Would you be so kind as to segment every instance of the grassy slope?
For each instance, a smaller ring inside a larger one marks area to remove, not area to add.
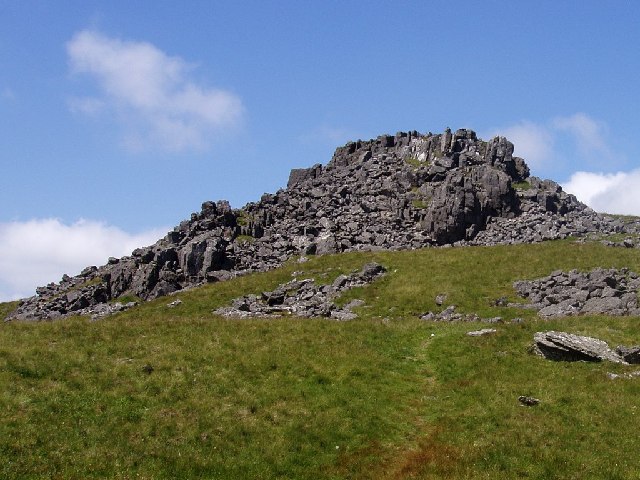
[[[625,266],[640,272],[640,256],[635,249],[606,248],[597,243],[581,245],[565,241],[533,245],[352,254],[317,258],[303,264],[292,263],[277,271],[244,277],[179,294],[184,304],[170,310],[164,298],[97,323],[81,319],[39,324],[7,323],[0,327],[0,478],[361,478],[633,478],[640,469],[637,434],[640,380],[608,380],[607,371],[628,371],[631,367],[602,364],[569,364],[544,361],[528,353],[534,331],[554,329],[596,336],[614,345],[640,343],[640,323],[637,318],[584,317],[550,321],[538,321],[531,312],[491,307],[491,300],[505,295],[515,300],[511,284],[516,279],[541,277],[557,269]],[[365,299],[358,321],[341,323],[328,320],[227,320],[214,317],[210,311],[240,294],[271,289],[297,271],[327,282],[374,259],[389,267],[388,275],[373,285],[350,292],[347,297]],[[417,314],[436,309],[433,298],[442,292],[464,312],[476,312],[483,316],[526,317],[526,323],[500,325],[496,336],[472,338],[464,334],[482,324],[434,324],[417,321]],[[532,395],[542,400],[534,409],[519,406],[518,395]]]

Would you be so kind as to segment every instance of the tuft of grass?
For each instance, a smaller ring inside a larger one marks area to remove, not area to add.
[[[3,320],[18,307],[20,302],[18,301],[13,301],[11,302],[0,302],[0,321]]]
[[[640,457],[628,454],[638,449],[637,422],[640,381],[609,379],[605,373],[630,371],[627,365],[550,362],[531,355],[530,348],[535,331],[555,329],[602,338],[611,345],[639,343],[640,325],[637,318],[583,317],[541,321],[531,311],[496,307],[492,300],[504,296],[516,301],[512,281],[542,277],[556,270],[626,267],[640,272],[640,256],[635,249],[613,249],[594,242],[579,244],[570,240],[532,245],[439,249],[397,252],[363,252],[317,257],[299,265],[294,259],[278,270],[245,276],[176,294],[183,301],[179,308],[168,308],[164,297],[97,322],[82,318],[40,323],[0,323],[0,478],[213,478],[381,479],[634,478],[640,470]],[[372,261],[383,263],[389,272],[373,284],[346,292],[341,302],[360,297],[366,303],[357,309],[360,318],[350,322],[297,318],[232,320],[212,315],[211,311],[238,296],[270,290],[295,276],[327,283]],[[465,333],[484,324],[439,324],[419,321],[418,314],[439,309],[434,298],[441,293],[463,313],[475,312],[484,317],[524,317],[526,322],[498,324],[495,336],[471,338]],[[542,400],[537,407],[521,407],[516,397],[529,394]]]
[[[429,204],[429,202],[422,199],[416,199],[412,200],[412,206],[415,208],[421,209],[425,209],[428,208]]]
[[[255,241],[255,237],[248,235],[239,235],[235,238],[235,242],[240,243],[238,244],[252,243]]]
[[[514,182],[512,185],[515,190],[525,191],[531,189],[531,185],[529,182],[525,181],[520,181],[522,182]]]
[[[633,223],[640,221],[640,216],[629,215],[617,214],[607,214],[607,215],[615,218],[620,220],[624,223],[626,224]]]
[[[142,299],[135,295],[130,294],[126,295],[123,295],[119,297],[113,299],[108,303],[116,303],[116,302],[124,304],[132,302],[136,302],[137,303],[142,302]]]

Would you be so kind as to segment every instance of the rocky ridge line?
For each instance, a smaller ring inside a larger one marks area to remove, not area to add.
[[[75,277],[64,276],[60,282],[38,288],[35,296],[24,300],[8,319],[41,320],[91,312],[99,306],[124,296],[151,299],[204,283],[223,280],[252,271],[262,271],[276,267],[292,256],[334,253],[357,250],[408,249],[446,245],[487,245],[543,241],[594,232],[617,233],[633,228],[618,220],[595,213],[566,193],[554,182],[531,177],[525,161],[513,155],[513,145],[504,136],[482,142],[472,130],[460,129],[454,133],[448,129],[442,134],[403,132],[366,141],[350,142],[338,148],[328,164],[292,170],[287,187],[236,210],[225,201],[203,203],[201,211],[182,222],[154,245],[134,250],[131,256],[110,259],[105,266],[87,268]]]

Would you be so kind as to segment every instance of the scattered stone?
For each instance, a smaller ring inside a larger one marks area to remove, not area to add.
[[[94,306],[80,311],[79,314],[84,315],[90,315],[92,320],[98,320],[107,316],[120,312],[127,310],[136,306],[137,302],[132,301],[124,304],[120,302],[98,304]]]
[[[436,296],[435,301],[436,305],[438,306],[442,306],[446,300],[447,299],[447,295],[445,294],[440,294]]]
[[[179,299],[177,299],[167,304],[167,307],[172,308],[174,308],[182,304],[183,302]]]
[[[506,297],[503,296],[495,300],[494,299],[493,305],[499,307],[503,307],[508,305],[508,301]]]
[[[482,329],[480,330],[467,332],[467,336],[476,337],[490,335],[496,333],[497,331],[496,329],[492,329],[488,328],[486,329]]]
[[[526,406],[534,406],[539,404],[540,400],[536,398],[529,396],[519,396],[518,399],[520,403]]]
[[[361,271],[350,275],[339,275],[331,285],[316,285],[315,281],[311,279],[298,280],[294,279],[284,284],[279,285],[273,292],[263,292],[261,296],[253,295],[248,295],[233,300],[232,305],[214,310],[213,313],[227,317],[243,318],[250,317],[270,317],[286,315],[295,315],[303,317],[328,317],[343,321],[353,320],[358,316],[351,310],[362,305],[363,300],[353,300],[340,309],[334,302],[341,293],[354,287],[367,285],[385,273],[385,269],[382,265],[375,263],[369,263],[364,266]]]
[[[620,378],[627,379],[640,378],[640,370],[636,370],[636,371],[626,373],[618,374],[610,372],[607,373],[607,377],[612,380],[614,380]]]
[[[531,304],[508,304],[514,306],[536,309],[540,317],[549,318],[583,314],[630,315],[640,315],[640,311],[637,294],[640,287],[640,279],[637,274],[626,269],[606,269],[598,268],[588,272],[580,272],[573,270],[566,272],[558,271],[540,279],[529,281],[518,281],[514,283],[514,288],[519,295],[530,300]]]
[[[456,306],[450,305],[440,312],[436,313],[429,311],[419,317],[422,321],[445,322],[472,322],[495,323],[502,323],[502,317],[482,318],[475,314],[462,314],[456,312]]]
[[[549,331],[547,332],[537,332],[534,336],[534,349],[535,353],[548,359],[559,361],[584,361],[599,362],[604,360],[616,363],[626,364],[625,359],[609,348],[606,342],[595,338],[577,335],[564,332]]]

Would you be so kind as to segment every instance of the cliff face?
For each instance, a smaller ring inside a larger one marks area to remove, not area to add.
[[[556,183],[531,177],[525,160],[513,156],[513,145],[502,136],[482,142],[472,130],[461,129],[453,133],[448,129],[442,134],[399,133],[394,136],[384,135],[372,140],[352,142],[338,148],[329,163],[292,171],[286,188],[234,211],[226,201],[203,203],[201,211],[193,214],[152,246],[135,250],[132,255],[121,259],[111,259],[102,267],[89,267],[76,277],[64,276],[60,283],[37,288],[37,295],[23,301],[11,318],[22,319],[45,319],[80,313],[108,312],[107,302],[127,294],[148,300],[207,281],[220,281],[242,273],[273,268],[292,256],[334,253],[353,250],[390,249],[407,249],[450,244],[488,244],[530,242],[583,234],[593,231],[615,232],[624,228],[621,223],[595,213],[566,193]]]

